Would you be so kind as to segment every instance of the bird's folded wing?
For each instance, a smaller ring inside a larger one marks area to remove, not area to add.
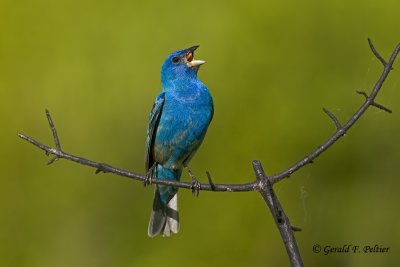
[[[146,152],[145,159],[145,165],[146,171],[150,169],[154,163],[154,159],[152,157],[152,153],[154,142],[156,132],[163,106],[163,105],[165,101],[165,93],[163,92],[159,95],[158,95],[156,99],[151,112],[150,115],[148,126],[147,135]]]

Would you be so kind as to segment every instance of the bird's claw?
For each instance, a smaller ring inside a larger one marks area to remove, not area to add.
[[[192,193],[194,196],[198,196],[201,189],[201,184],[197,178],[194,175],[191,171],[187,166],[184,166],[184,167],[187,171],[192,180],[192,181],[191,185]]]
[[[143,181],[144,187],[145,187],[152,184],[153,172],[154,169],[156,165],[156,163],[154,163],[150,168],[145,175],[145,179]]]
[[[144,180],[143,182],[144,186],[144,187],[148,187],[147,186],[152,184],[152,177],[151,173],[149,176],[147,172]]]
[[[201,188],[201,184],[198,179],[193,176],[191,177],[192,179],[192,184],[191,182],[192,186],[191,184],[192,193],[194,196],[198,196],[199,194],[199,192]]]

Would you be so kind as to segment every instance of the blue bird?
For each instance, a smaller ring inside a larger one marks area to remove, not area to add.
[[[199,60],[194,60],[194,52],[199,46],[194,46],[187,49],[176,51],[169,55],[162,65],[161,73],[162,91],[157,97],[151,112],[148,126],[145,165],[149,181],[153,177],[175,181],[179,181],[184,167],[192,178],[192,184],[194,189],[200,185],[187,166],[202,142],[213,116],[213,100],[208,89],[197,77],[198,67],[206,62]],[[177,233],[179,229],[179,220],[177,196],[178,188],[162,185],[157,185],[155,191],[152,211],[148,227],[148,236],[153,237],[162,232],[164,236],[169,236],[173,233]]]

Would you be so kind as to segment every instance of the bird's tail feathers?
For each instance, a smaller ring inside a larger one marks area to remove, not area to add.
[[[178,200],[177,193],[169,200],[166,205],[160,198],[160,194],[157,187],[154,196],[153,206],[148,227],[148,234],[151,238],[162,232],[164,236],[169,236],[173,233],[177,233],[179,230],[179,221],[178,204]]]
[[[166,221],[163,233],[164,236],[170,236],[172,232],[173,233],[178,233],[179,229],[179,223],[178,202],[178,194],[176,193],[167,204],[166,213]]]

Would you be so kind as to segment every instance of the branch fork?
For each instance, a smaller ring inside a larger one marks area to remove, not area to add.
[[[384,111],[390,113],[392,113],[392,110],[389,109],[382,105],[377,103],[372,99],[371,98],[365,91],[356,90],[356,93],[364,96],[365,97],[365,101],[371,103],[369,104]]]

